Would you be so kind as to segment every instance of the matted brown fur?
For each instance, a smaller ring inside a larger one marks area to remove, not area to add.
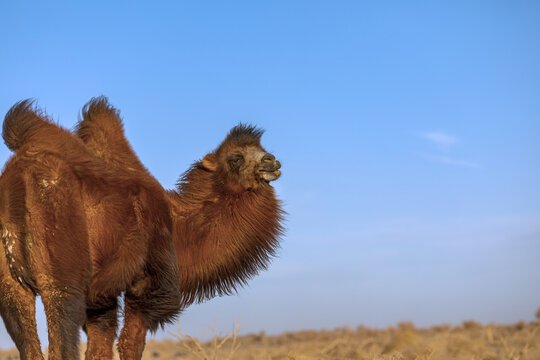
[[[5,255],[0,257],[0,311],[7,329],[20,352],[22,359],[42,359],[35,321],[35,296],[39,293],[44,304],[49,332],[49,359],[78,359],[79,326],[84,326],[90,338],[96,339],[93,348],[89,348],[89,358],[112,358],[112,342],[116,336],[117,298],[124,291],[130,294],[130,303],[144,327],[154,331],[163,322],[172,321],[181,308],[175,250],[171,236],[173,230],[168,201],[160,185],[151,176],[142,175],[140,169],[117,169],[91,153],[81,140],[48,119],[27,100],[14,105],[4,119],[3,136],[7,146],[17,152],[7,162],[0,178],[0,229]]]
[[[182,299],[182,307],[220,295],[233,293],[261,270],[267,268],[270,258],[275,255],[283,229],[281,224],[283,212],[269,181],[279,178],[279,162],[259,144],[263,131],[252,126],[240,125],[233,128],[219,147],[194,164],[180,179],[176,190],[164,191],[169,203],[173,224],[173,235],[179,272],[179,283]],[[91,100],[83,109],[83,116],[78,125],[76,133],[85,143],[90,152],[113,166],[119,166],[125,169],[138,169],[149,175],[125,138],[119,112],[110,105],[104,96]],[[125,324],[119,342],[120,357],[141,357],[146,329],[141,328],[138,312],[132,309],[130,296],[127,292]]]

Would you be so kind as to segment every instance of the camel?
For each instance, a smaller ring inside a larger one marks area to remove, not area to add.
[[[280,177],[280,163],[260,145],[260,141],[263,131],[255,127],[241,124],[233,128],[217,148],[192,165],[179,179],[176,190],[163,191],[169,202],[173,224],[173,237],[179,273],[179,286],[182,298],[181,305],[183,309],[193,303],[233,293],[261,270],[267,268],[270,259],[275,255],[282,232],[283,211],[270,182]],[[106,97],[93,98],[83,109],[82,115],[75,132],[86,145],[89,151],[113,167],[129,170],[135,169],[150,176],[131,147],[124,134],[122,121],[119,112],[109,104]],[[125,320],[118,346],[121,353],[127,353],[126,349],[137,349],[129,358],[140,359],[144,348],[147,329],[131,309],[130,292],[125,295]],[[94,341],[89,336],[89,344]],[[111,347],[112,343],[103,346]]]
[[[0,232],[5,256],[0,256],[0,312],[8,332],[19,350],[21,359],[43,359],[35,321],[35,298],[39,293],[44,304],[49,334],[49,359],[78,359],[79,328],[83,326],[91,339],[96,339],[88,349],[89,358],[112,358],[112,349],[105,349],[101,344],[115,338],[115,330],[117,319],[117,298],[124,292],[129,293],[130,310],[147,329],[154,330],[167,322],[173,321],[181,309],[176,253],[172,240],[173,224],[170,217],[169,200],[158,183],[151,176],[139,176],[137,171],[118,171],[99,158],[91,154],[85,144],[71,133],[51,121],[27,99],[16,104],[6,113],[2,134],[6,144],[15,154],[8,160],[0,177]]]
[[[193,303],[206,300],[215,296],[233,293],[261,270],[266,268],[279,246],[279,239],[283,231],[282,224],[283,212],[269,183],[280,176],[280,163],[260,145],[261,130],[251,126],[240,125],[233,128],[218,148],[193,165],[180,179],[176,190],[165,191],[160,185],[161,196],[165,197],[172,226],[172,238],[176,259],[170,263],[178,264],[178,275],[173,278],[180,293],[179,308],[183,309]],[[106,97],[92,99],[83,109],[83,118],[79,122],[76,133],[92,156],[92,161],[100,160],[99,166],[105,163],[111,174],[100,174],[99,182],[126,183],[135,178],[154,187],[157,183],[139,160],[124,136],[122,123],[118,111],[108,104]],[[137,277],[125,291],[124,325],[117,345],[121,359],[140,359],[144,348],[146,332],[156,330],[146,318],[162,318],[162,310],[140,299],[155,298],[150,290],[152,277]],[[98,309],[89,307],[85,324],[89,342],[86,358],[111,358],[117,325],[115,299],[106,297],[108,305]],[[8,135],[14,150],[27,142],[23,131],[19,136]],[[4,276],[10,272],[1,267],[0,284],[15,280],[18,275]],[[77,156],[68,158],[80,172],[88,171],[82,164],[83,160]],[[122,197],[125,191],[109,185],[110,198]],[[14,204],[11,208],[24,213],[24,202]],[[9,293],[18,283],[1,293]],[[1,175],[0,189],[4,188]],[[35,328],[35,323],[26,326]],[[97,176],[89,174],[91,179]]]

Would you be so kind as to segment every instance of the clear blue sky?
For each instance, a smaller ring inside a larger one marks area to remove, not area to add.
[[[245,332],[264,330],[270,333],[307,328],[330,328],[347,324],[383,327],[405,319],[423,325],[472,319],[484,322],[512,322],[532,319],[540,301],[540,2],[534,1],[177,1],[148,3],[140,1],[44,2],[11,1],[0,4],[0,116],[19,100],[33,96],[61,124],[71,129],[83,104],[94,95],[105,94],[123,113],[127,135],[146,166],[169,189],[188,165],[215,147],[231,127],[242,121],[265,127],[264,145],[282,161],[284,175],[274,184],[289,214],[281,253],[269,270],[255,279],[236,296],[218,299],[188,309],[180,319],[183,330],[196,336],[217,319],[219,329],[229,330],[239,315]],[[4,328],[0,332],[0,347],[13,346]],[[0,159],[3,163],[11,154],[5,146],[0,146]],[[39,315],[41,335],[46,340],[43,315]]]

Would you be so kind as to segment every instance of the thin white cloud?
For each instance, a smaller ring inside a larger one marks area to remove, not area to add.
[[[431,131],[427,132],[420,133],[421,137],[427,140],[436,146],[438,154],[419,154],[424,158],[431,161],[460,167],[473,168],[481,168],[480,164],[475,162],[456,158],[448,155],[450,152],[450,148],[461,141],[458,137],[441,131]]]
[[[421,136],[437,145],[438,146],[447,147],[455,144],[459,142],[460,140],[456,137],[452,135],[442,132],[438,132],[432,131],[434,132],[426,132],[421,134]]]
[[[447,156],[438,155],[422,154],[422,157],[429,160],[441,163],[446,164],[463,167],[472,168],[479,168],[482,166],[478,163],[464,160],[452,158]]]

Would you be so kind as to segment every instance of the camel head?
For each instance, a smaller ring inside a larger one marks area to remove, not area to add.
[[[268,153],[261,145],[259,141],[264,131],[253,126],[240,124],[231,129],[231,130],[225,139],[215,151],[206,155],[201,162],[202,166],[207,170],[215,172],[216,178],[220,183],[224,184],[227,189],[234,192],[257,189],[261,187],[267,186],[269,182],[278,179],[282,173],[279,170],[281,165],[272,154]]]

